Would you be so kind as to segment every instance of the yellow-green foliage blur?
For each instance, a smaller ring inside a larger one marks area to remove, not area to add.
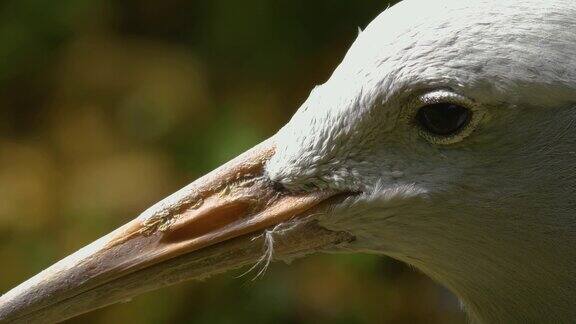
[[[267,137],[287,121],[314,85],[325,81],[361,28],[390,4],[386,1],[222,0],[58,0],[2,0],[0,8],[0,292],[4,292],[49,265],[139,214],[146,207]],[[236,278],[242,271],[221,275],[204,282],[190,282],[148,294],[70,321],[76,323],[459,323],[465,321],[453,296],[427,278],[399,263],[383,257],[354,255],[319,255],[287,265],[277,262],[262,278],[252,281],[252,275]]]

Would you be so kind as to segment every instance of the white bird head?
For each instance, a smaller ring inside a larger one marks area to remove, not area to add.
[[[354,251],[387,255],[411,264],[451,289],[462,301],[474,322],[570,322],[576,320],[576,197],[576,5],[572,0],[446,0],[442,1],[406,0],[380,14],[360,35],[328,81],[316,87],[291,120],[270,140],[149,209],[135,220],[46,270],[0,298],[0,317],[13,320],[62,319],[186,278],[200,277],[252,262],[260,257],[249,235],[270,234],[269,245],[280,223],[294,225],[280,230],[290,234],[276,246],[277,257],[294,257],[317,251]]]

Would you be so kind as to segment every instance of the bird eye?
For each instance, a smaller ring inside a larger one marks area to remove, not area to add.
[[[416,120],[422,129],[434,135],[441,136],[448,136],[456,134],[467,126],[470,121],[473,113],[468,109],[460,105],[451,103],[447,103],[441,102],[427,105],[420,108],[416,115]]]
[[[459,142],[470,135],[479,125],[481,120],[483,120],[487,114],[486,109],[476,101],[463,95],[457,93],[448,89],[442,89],[429,92],[419,96],[412,101],[409,105],[413,109],[408,109],[409,114],[407,115],[412,125],[417,127],[419,135],[430,143],[442,145],[447,145]]]

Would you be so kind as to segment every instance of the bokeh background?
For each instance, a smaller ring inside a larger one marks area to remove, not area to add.
[[[293,114],[313,86],[326,80],[362,27],[390,4],[386,1],[222,0],[1,0],[0,5],[0,261],[0,288],[3,292],[66,255],[130,219],[151,204],[274,133]],[[73,323],[460,323],[465,321],[454,296],[416,271],[389,258],[361,255],[320,255],[286,265],[276,264],[261,278],[251,282],[251,276],[236,278],[240,272],[217,276],[205,282],[191,282],[147,294],[125,304],[115,305],[68,322]]]

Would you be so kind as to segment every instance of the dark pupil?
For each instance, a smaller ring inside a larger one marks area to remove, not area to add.
[[[422,107],[418,112],[416,117],[419,124],[426,130],[437,135],[451,135],[462,129],[468,122],[471,114],[469,110],[464,107],[455,104],[445,103],[439,103]]]

